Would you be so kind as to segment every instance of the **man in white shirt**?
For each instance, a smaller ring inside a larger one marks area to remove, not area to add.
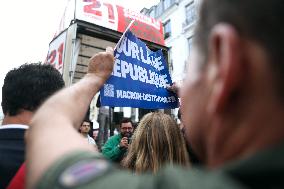
[[[94,146],[95,146],[96,150],[97,148],[97,146],[95,140],[91,137],[90,137],[89,133],[91,129],[91,122],[88,120],[84,120],[79,129],[79,131],[83,137],[87,139],[88,143]]]

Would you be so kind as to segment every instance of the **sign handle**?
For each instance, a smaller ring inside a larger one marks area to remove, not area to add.
[[[136,20],[132,20],[129,24],[125,30],[123,34],[114,48],[114,52],[115,51],[117,47],[121,42],[124,37],[126,32],[128,31],[135,21]]]

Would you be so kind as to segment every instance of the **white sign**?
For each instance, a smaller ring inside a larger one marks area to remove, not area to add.
[[[64,60],[65,46],[67,30],[63,32],[60,35],[50,43],[48,54],[47,58],[46,63],[49,64],[53,65],[62,75],[63,71],[63,66]]]
[[[108,2],[97,0],[79,0],[78,2],[77,0],[76,13],[76,18],[80,20],[82,20],[102,26],[113,30],[117,30],[118,28],[118,14],[117,10],[116,5],[113,4]]]

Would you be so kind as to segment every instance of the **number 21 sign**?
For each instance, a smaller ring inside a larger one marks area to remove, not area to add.
[[[51,64],[52,65],[62,74],[63,72],[64,54],[65,50],[65,46],[66,36],[67,30],[66,30],[60,34],[57,38],[52,41],[49,46],[49,49],[46,61],[47,64]]]

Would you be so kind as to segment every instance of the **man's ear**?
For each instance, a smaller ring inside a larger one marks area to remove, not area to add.
[[[207,110],[211,113],[219,113],[225,111],[231,103],[230,102],[232,96],[236,91],[240,87],[242,78],[244,73],[244,69],[242,60],[243,58],[243,50],[242,48],[243,44],[240,37],[235,29],[231,26],[227,24],[218,24],[213,28],[209,37],[209,44],[208,59],[209,67],[208,73],[212,84],[212,92],[209,101],[208,108]]]

